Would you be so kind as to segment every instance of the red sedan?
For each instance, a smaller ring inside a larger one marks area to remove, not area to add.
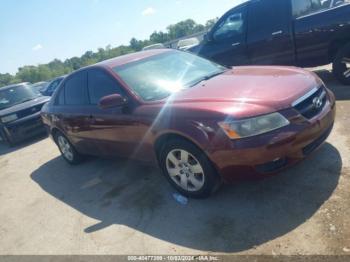
[[[171,184],[180,192],[190,197],[207,197],[223,182],[254,173],[260,175],[274,173],[304,158],[321,146],[331,132],[335,117],[335,98],[318,77],[312,73],[293,67],[264,67],[256,66],[227,68],[189,53],[165,49],[140,52],[120,57],[78,70],[65,78],[49,102],[42,110],[43,120],[66,161],[72,164],[78,163],[84,155],[115,156],[131,158],[147,162],[157,163]]]

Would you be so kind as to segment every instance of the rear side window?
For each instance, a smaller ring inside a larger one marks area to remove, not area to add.
[[[68,105],[85,105],[89,103],[88,101],[87,84],[87,73],[86,71],[82,71],[74,74],[66,81],[64,85],[65,95],[65,104]]]
[[[118,94],[123,95],[120,87],[116,80],[112,78],[112,77],[102,70],[100,69],[93,69],[89,71],[88,72],[88,88],[90,100],[91,104],[98,104],[98,103],[102,97],[107,96],[113,94]]]
[[[336,1],[332,0],[292,0],[293,15],[294,17],[298,17],[307,15],[321,11],[326,10],[336,5],[335,1],[337,4],[338,6],[341,2],[345,2],[345,0],[340,0]]]
[[[256,39],[262,39],[268,36],[277,31],[284,30],[288,27],[288,21],[289,9],[287,4],[286,6],[286,1],[265,0],[263,1],[257,1],[251,2],[249,8],[248,31],[248,37]],[[278,9],[278,12],[273,11]]]
[[[350,0],[333,0],[333,5],[330,7],[335,7],[346,4],[350,4]]]

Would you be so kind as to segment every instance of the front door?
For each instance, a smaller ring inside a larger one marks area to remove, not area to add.
[[[213,29],[208,35],[207,39],[199,47],[198,55],[201,55],[226,66],[241,65],[247,63],[246,50],[246,7],[242,6],[229,12],[221,18]]]
[[[97,151],[103,155],[114,155],[124,157],[129,157],[138,153],[137,151],[141,150],[141,142],[146,134],[148,129],[148,125],[144,125],[141,120],[136,117],[133,113],[134,103],[131,99],[129,99],[125,91],[118,81],[105,70],[96,68],[88,70],[88,90],[92,109],[89,118],[89,135],[91,140],[93,140]],[[112,94],[119,94],[128,99],[128,104],[124,106],[107,109],[102,109],[98,107],[99,99]]]

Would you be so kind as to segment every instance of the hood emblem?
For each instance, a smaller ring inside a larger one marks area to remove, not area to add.
[[[313,102],[313,107],[316,109],[320,109],[322,107],[323,103],[323,99],[320,97],[316,97],[314,98],[312,104]]]
[[[34,106],[31,110],[32,113],[33,111],[33,113],[37,111],[35,107]]]

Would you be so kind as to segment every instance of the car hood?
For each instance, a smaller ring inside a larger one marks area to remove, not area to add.
[[[292,107],[292,103],[316,87],[320,87],[323,83],[315,74],[298,68],[292,67],[254,66],[247,66],[243,67],[237,67],[211,79],[203,82],[189,89],[174,94],[167,102],[174,106],[182,104],[186,104],[186,106],[200,107],[204,109],[212,110],[235,114],[242,117],[269,113]]]
[[[49,101],[50,99],[50,97],[42,96],[35,99],[19,104],[13,106],[2,110],[0,110],[0,116],[3,116],[15,113],[28,108],[45,103]]]

